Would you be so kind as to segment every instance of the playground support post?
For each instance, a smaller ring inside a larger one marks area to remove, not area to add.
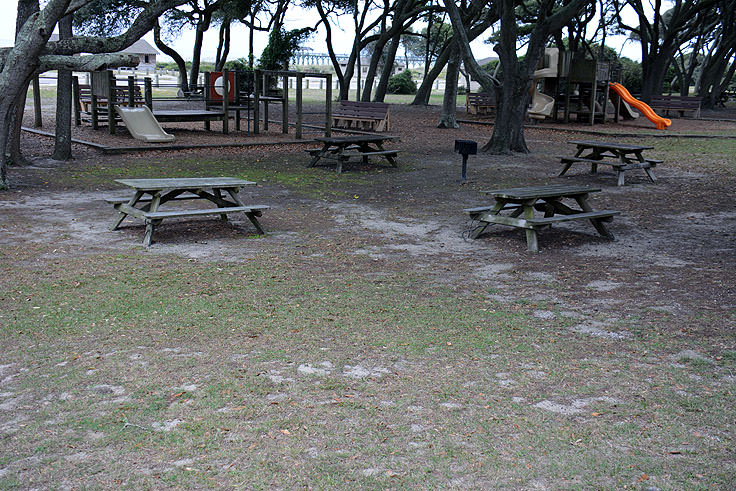
[[[298,73],[296,77],[297,78],[296,93],[297,118],[296,123],[296,130],[295,137],[297,140],[302,138],[303,109],[302,107],[303,91],[303,87],[304,73]]]
[[[128,104],[131,108],[135,107],[135,76],[129,75],[128,78]]]
[[[253,96],[254,110],[254,134],[260,134],[260,98],[262,74],[261,70],[254,70],[254,92]]]
[[[147,107],[152,111],[153,110],[152,103],[152,81],[150,77],[146,77],[144,80],[144,102]]]
[[[282,94],[283,98],[282,109],[282,134],[288,134],[288,130],[289,126],[288,124],[289,110],[288,105],[289,101],[288,90],[289,90],[288,83],[289,77],[287,73],[284,73],[283,78],[283,87]]]
[[[210,87],[209,83],[211,78],[210,72],[204,72],[203,75],[204,76],[203,81],[203,95],[205,102],[205,109],[209,109],[211,101],[210,96]],[[210,130],[210,124],[209,120],[205,120],[204,124],[206,132]]]
[[[108,122],[109,134],[114,135],[116,131],[116,127],[114,107],[116,100],[116,79],[112,70],[106,71],[108,83],[107,86],[107,104]]]
[[[73,110],[74,120],[75,126],[81,126],[81,107],[80,95],[79,80],[78,76],[73,76],[72,79]]]
[[[264,99],[264,103],[263,110],[264,108],[263,119],[263,127],[264,131],[268,131],[269,117],[269,105],[268,98]],[[262,85],[264,89],[264,95],[268,96],[268,89],[269,85],[268,80],[269,75],[263,72]]]
[[[327,73],[326,80],[326,90],[325,107],[326,111],[325,132],[325,137],[331,137],[332,111],[332,75]]]
[[[223,134],[229,134],[229,89],[230,91],[229,82],[229,74],[227,69],[223,69],[222,73],[223,87],[222,107],[224,115],[222,120],[223,130]]]
[[[40,93],[40,84],[39,77],[35,76],[32,81],[33,89],[34,111],[34,127],[42,128],[41,98]]]

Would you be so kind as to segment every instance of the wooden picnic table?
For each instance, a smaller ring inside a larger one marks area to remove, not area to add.
[[[259,234],[265,234],[257,219],[268,206],[264,205],[245,205],[239,196],[239,192],[244,186],[256,184],[250,181],[229,177],[210,177],[208,178],[170,178],[148,179],[119,179],[114,181],[134,189],[133,196],[106,198],[107,202],[113,204],[119,215],[111,230],[116,230],[128,215],[145,221],[146,227],[143,243],[146,247],[151,245],[154,229],[165,218],[201,216],[219,214],[222,220],[227,220],[227,213],[243,212],[255,227]],[[215,204],[217,208],[177,209],[161,211],[159,206],[173,200],[205,200]]]
[[[352,157],[361,157],[364,164],[368,162],[369,157],[374,156],[383,156],[393,167],[397,166],[395,158],[398,154],[398,150],[384,150],[383,143],[397,138],[393,136],[369,135],[355,135],[357,136],[335,137],[318,137],[314,139],[323,144],[322,148],[305,150],[313,157],[308,167],[313,167],[322,159],[336,160],[336,172],[342,173],[342,164],[347,161]]]
[[[618,172],[618,186],[624,186],[624,171],[635,169],[643,169],[653,183],[657,180],[652,169],[662,160],[646,159],[642,153],[655,147],[611,142],[580,140],[567,142],[576,145],[577,151],[573,157],[560,157],[564,167],[558,176],[563,176],[574,163],[591,163],[591,173],[596,173],[599,165],[610,165]]]
[[[621,212],[610,210],[594,211],[588,201],[589,193],[599,192],[600,188],[557,184],[551,185],[502,189],[483,191],[495,199],[495,205],[466,209],[472,219],[480,223],[471,231],[470,238],[477,238],[489,225],[500,224],[525,229],[528,251],[538,252],[537,231],[559,222],[588,218],[600,235],[613,240],[613,236],[603,222],[609,222]],[[577,202],[580,209],[575,209],[563,203],[562,199],[572,199]],[[543,213],[544,217],[535,217],[535,210]],[[507,215],[499,214],[506,210],[511,212]]]

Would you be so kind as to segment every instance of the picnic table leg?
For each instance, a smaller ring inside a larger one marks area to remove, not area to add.
[[[152,239],[155,227],[161,223],[161,219],[145,219],[146,229],[143,240],[143,245],[148,248],[152,243]],[[156,212],[157,211],[161,201],[161,193],[162,192],[158,191],[152,194],[152,199],[148,209],[152,212]]]
[[[384,155],[384,156],[389,162],[392,166],[396,168],[398,166],[396,161],[392,155]],[[382,142],[376,142],[376,147],[378,151],[384,151],[384,148]]]
[[[641,163],[645,165],[643,168],[652,182],[656,182],[657,180],[651,168],[651,164],[647,162],[643,155],[643,151],[635,152],[635,154],[639,163]]]
[[[597,218],[591,218],[590,221],[600,235],[608,238],[612,240],[614,239],[614,235],[609,231],[601,219]],[[587,201],[588,194],[575,197],[575,199],[578,204],[583,212],[589,212],[594,211]]]
[[[538,252],[537,231],[534,229],[526,229],[527,250],[530,252]],[[522,204],[524,217],[526,219],[534,219],[534,211],[533,204],[525,203]]]
[[[116,230],[127,216],[127,213],[121,211],[116,221],[111,228],[111,230]],[[142,196],[144,192],[140,191],[137,191],[127,204],[128,206],[133,207]]]
[[[472,230],[469,235],[471,239],[475,239],[483,233],[484,230],[492,223],[480,220],[480,224]],[[496,215],[502,210],[506,203],[502,200],[497,200],[497,201],[491,210],[490,209],[488,213]],[[475,216],[470,217],[475,219]]]
[[[323,147],[318,153],[314,154],[312,159],[308,166],[309,167],[314,167],[319,160],[328,153],[329,148],[330,144],[323,144]]]
[[[625,171],[619,167],[618,171],[617,180],[617,186],[624,186],[625,184]]]
[[[252,211],[248,212],[245,212],[246,217],[247,217],[256,229],[260,235],[265,235],[265,231],[264,231],[256,217],[263,214],[259,211]],[[237,188],[226,188],[226,191],[235,202],[240,206],[246,206],[243,202],[239,197]]]
[[[146,229],[144,234],[143,243],[144,247],[150,247],[152,243],[152,239],[155,226],[159,225],[162,220],[158,219],[154,220],[150,219],[146,219]]]
[[[222,200],[222,194],[220,189],[218,188],[213,188],[213,192],[214,196],[220,200]],[[227,214],[223,213],[221,214],[220,215],[221,221],[227,221]],[[218,207],[225,207],[218,203],[217,203]]]
[[[336,167],[336,171],[339,175],[342,171],[343,162],[347,161],[349,157],[340,155],[338,155]]]
[[[564,175],[570,168],[571,167],[573,162],[567,162],[569,163],[565,163],[563,168],[561,172],[558,175],[558,177],[560,177]]]

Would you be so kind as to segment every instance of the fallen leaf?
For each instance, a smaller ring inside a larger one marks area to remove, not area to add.
[[[649,476],[645,473],[644,473],[639,477],[638,482],[642,482],[648,480],[649,480]]]

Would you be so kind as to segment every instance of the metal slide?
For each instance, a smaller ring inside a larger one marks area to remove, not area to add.
[[[151,143],[155,143],[170,142],[175,140],[175,136],[167,133],[164,131],[148,107],[144,105],[145,106],[133,107],[115,106],[115,108],[133,137],[140,140]]]

